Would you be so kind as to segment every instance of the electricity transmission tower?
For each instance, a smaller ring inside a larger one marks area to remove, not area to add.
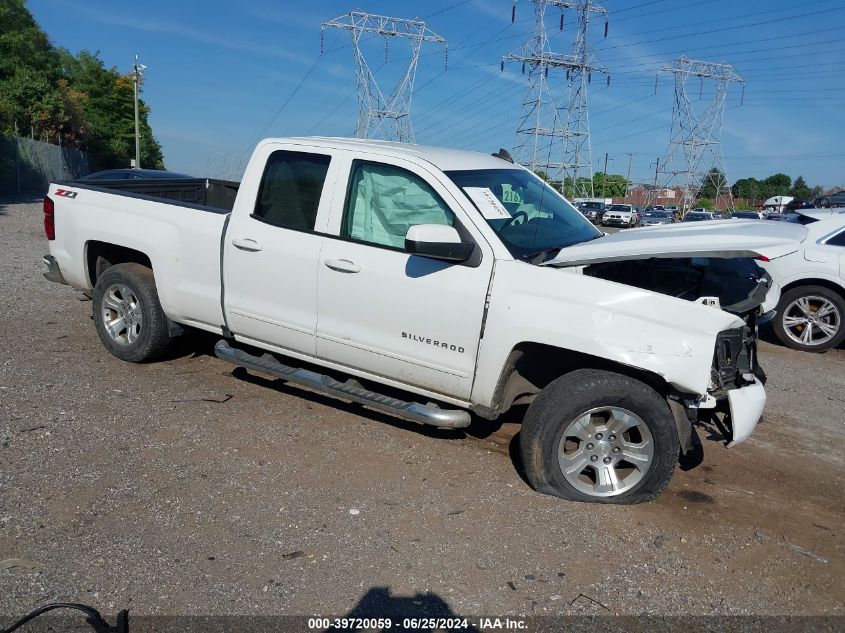
[[[661,184],[661,188],[676,186],[682,190],[681,208],[684,212],[693,205],[703,187],[715,189],[715,209],[733,209],[732,193],[728,183],[720,142],[726,98],[730,82],[744,83],[744,79],[729,64],[701,61],[682,56],[673,63],[661,66],[657,71],[671,73],[674,77],[674,97],[673,118],[669,145],[656,171],[655,185]],[[702,101],[705,80],[713,82],[714,89],[713,98],[703,107],[696,107],[690,98],[689,86],[691,78],[699,78],[698,99]],[[649,197],[651,202],[655,200],[659,192],[656,187]]]
[[[353,11],[322,23],[321,36],[326,28],[335,28],[349,30],[352,36],[352,46],[356,64],[356,82],[359,110],[355,136],[359,138],[379,138],[404,142],[414,142],[413,132],[410,120],[411,100],[420,51],[423,42],[434,42],[446,45],[445,39],[427,28],[425,22],[419,19],[402,19],[371,14],[359,11]],[[406,69],[390,93],[386,95],[379,86],[361,48],[363,33],[369,33],[385,38],[385,62],[387,61],[388,37],[398,37],[409,39],[411,47],[411,57]]]
[[[589,25],[593,14],[607,15],[607,9],[589,0],[566,1],[562,0],[532,0],[535,5],[535,23],[533,37],[517,52],[502,57],[501,70],[507,61],[521,63],[523,74],[528,71],[528,89],[523,100],[521,116],[517,128],[514,152],[516,160],[533,171],[545,171],[549,176],[560,173],[561,187],[574,197],[594,197],[593,178],[587,93],[594,72],[605,74],[610,82],[607,68],[599,63],[588,44]],[[577,14],[578,29],[570,54],[553,53],[550,49],[545,15],[550,7],[560,10],[559,30],[563,31],[566,12],[571,9]],[[557,98],[549,82],[549,69],[566,71],[566,94],[564,99]],[[607,36],[607,21],[603,30]],[[551,160],[553,155],[561,160]],[[516,18],[512,10],[512,22]]]

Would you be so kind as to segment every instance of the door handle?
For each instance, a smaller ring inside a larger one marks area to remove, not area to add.
[[[255,240],[248,238],[234,238],[231,243],[238,249],[250,252],[255,252],[260,251],[264,248],[260,243]]]
[[[325,261],[325,265],[329,268],[338,272],[351,273],[357,273],[360,271],[360,267],[351,261],[344,259],[329,259]]]

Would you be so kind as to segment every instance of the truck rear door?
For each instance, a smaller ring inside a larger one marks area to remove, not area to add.
[[[228,326],[238,340],[261,342],[314,356],[317,294],[317,266],[339,162],[329,149],[312,151],[296,146],[268,143],[253,157],[241,188],[224,238],[225,304]]]

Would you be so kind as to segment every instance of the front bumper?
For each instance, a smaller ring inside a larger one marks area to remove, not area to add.
[[[57,261],[52,255],[43,255],[42,262],[47,266],[47,270],[43,273],[44,277],[50,281],[68,286],[67,282],[64,278]]]
[[[740,388],[729,390],[727,394],[729,409],[728,425],[731,433],[731,440],[727,446],[732,447],[746,440],[754,430],[761,416],[766,400],[766,394],[763,386],[756,378],[753,383]]]

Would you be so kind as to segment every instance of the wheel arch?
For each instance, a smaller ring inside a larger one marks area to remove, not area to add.
[[[809,278],[803,278],[792,281],[783,286],[781,290],[782,295],[789,291],[802,286],[811,286],[813,285],[825,287],[835,292],[845,299],[845,287],[829,279],[813,277]]]
[[[95,286],[98,277],[107,267],[121,263],[136,263],[153,269],[150,258],[141,251],[117,244],[93,240],[86,243],[85,252],[86,276],[91,289]],[[98,266],[99,257],[108,262],[106,267]]]
[[[514,404],[528,404],[547,385],[561,376],[579,369],[600,369],[625,375],[643,382],[665,397],[673,390],[663,377],[653,372],[582,352],[530,341],[524,341],[515,345],[508,355],[498,380],[491,407],[476,407],[479,415],[494,418],[510,409]]]

